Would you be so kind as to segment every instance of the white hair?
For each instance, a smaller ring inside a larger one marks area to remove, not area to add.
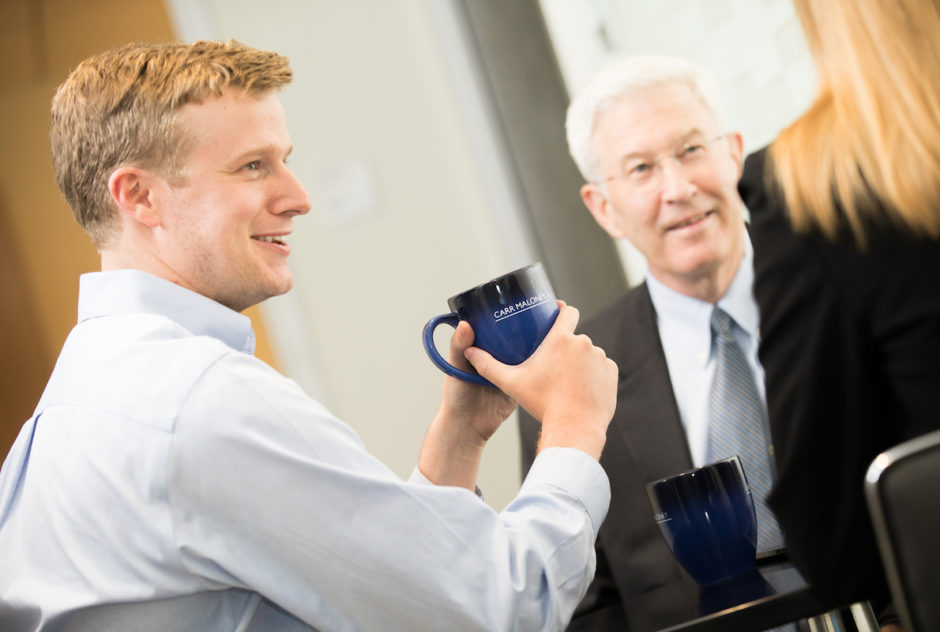
[[[626,96],[636,95],[654,86],[677,83],[686,84],[711,112],[720,128],[724,125],[719,93],[716,82],[709,71],[682,58],[658,56],[636,56],[617,61],[598,72],[575,97],[567,109],[566,128],[569,151],[586,181],[595,182],[600,179],[593,143],[593,136],[597,119],[611,104]]]

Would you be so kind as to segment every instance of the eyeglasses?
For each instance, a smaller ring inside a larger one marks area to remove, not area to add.
[[[687,175],[695,169],[709,165],[716,155],[715,144],[725,138],[728,134],[724,134],[708,139],[703,139],[694,137],[685,141],[676,149],[656,155],[637,155],[631,157],[623,163],[622,172],[601,179],[597,184],[605,183],[617,179],[622,179],[626,185],[639,191],[650,190],[658,186],[662,181],[663,172],[662,161],[666,159],[672,159],[679,168]]]

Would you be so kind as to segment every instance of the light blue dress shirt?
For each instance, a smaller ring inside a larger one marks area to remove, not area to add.
[[[594,540],[611,497],[607,478],[597,462],[575,449],[547,449],[537,458],[516,499],[499,514],[468,490],[432,485],[417,472],[406,482],[366,452],[358,435],[290,381],[253,356],[254,339],[248,318],[199,295],[139,271],[85,274],[81,280],[78,323],[69,336],[33,418],[26,423],[0,472],[0,630],[57,629],[107,631],[384,630],[557,630],[564,626],[594,575]]]
[[[679,293],[667,287],[647,273],[646,280],[656,314],[660,337],[680,415],[689,444],[695,466],[705,465],[708,440],[708,400],[715,369],[715,357],[712,351],[710,318],[715,305]],[[759,333],[759,313],[752,291],[753,281],[753,250],[749,238],[745,235],[745,254],[730,286],[717,304],[734,319],[738,326],[733,329],[733,334],[746,355],[754,373],[760,395],[765,399],[764,374],[758,359]]]

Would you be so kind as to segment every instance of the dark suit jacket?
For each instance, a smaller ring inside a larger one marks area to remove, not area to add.
[[[776,485],[768,499],[787,535],[788,553],[821,598],[833,604],[869,598],[877,612],[889,597],[863,495],[864,474],[875,455],[894,444],[940,427],[940,241],[915,237],[891,226],[887,219],[868,222],[868,250],[861,250],[846,229],[833,242],[817,234],[795,235],[779,196],[764,186],[764,151],[747,158],[739,190],[751,214],[751,233],[755,254],[755,295],[761,314],[761,360],[765,373],[770,423],[778,468]]]
[[[647,288],[644,284],[634,289],[579,328],[580,333],[585,333],[617,363],[620,373],[617,408],[608,431],[608,438],[601,460],[610,480],[612,497],[609,513],[599,532],[597,544],[598,565],[595,579],[568,630],[616,630],[620,632],[654,630],[693,616],[694,612],[679,612],[689,600],[676,598],[678,594],[698,593],[696,584],[675,561],[654,521],[645,488],[646,483],[693,468],[691,455],[681,422],[657,328],[654,310]],[[522,411],[520,418],[524,474],[533,462],[539,427],[537,422]]]

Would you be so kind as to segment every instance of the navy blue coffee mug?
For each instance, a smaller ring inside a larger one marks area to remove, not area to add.
[[[753,501],[740,460],[734,456],[646,485],[656,522],[675,558],[699,584],[705,585],[736,576],[755,568],[756,556],[757,526]]]
[[[448,363],[439,353],[434,343],[433,334],[438,325],[446,324],[456,328],[460,321],[468,321],[474,332],[474,346],[485,350],[502,363],[513,365],[521,363],[533,353],[551,328],[558,314],[557,300],[541,263],[534,263],[449,298],[447,302],[452,312],[432,317],[423,330],[424,347],[431,361],[446,374],[469,382],[490,386],[494,385],[477,374],[461,370]]]

